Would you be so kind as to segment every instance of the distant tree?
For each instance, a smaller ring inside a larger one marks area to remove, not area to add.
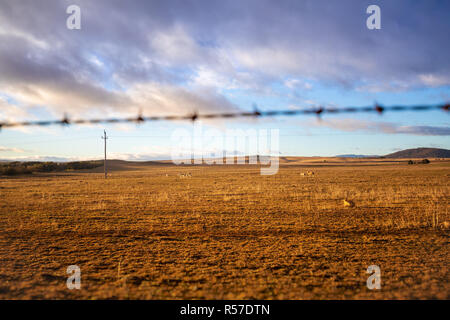
[[[427,159],[423,159],[422,162],[424,164],[428,164],[431,162]]]
[[[414,164],[415,163],[411,160],[409,160],[408,163],[410,165]]]

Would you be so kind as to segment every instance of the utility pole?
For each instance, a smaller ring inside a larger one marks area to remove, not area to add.
[[[107,170],[106,153],[106,141],[108,138],[106,134],[106,130],[104,130],[104,136],[100,137],[104,140],[104,170],[105,180],[107,177]]]

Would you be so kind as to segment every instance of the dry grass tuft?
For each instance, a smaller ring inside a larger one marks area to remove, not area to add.
[[[355,207],[355,204],[352,200],[344,199],[343,202],[344,207]]]

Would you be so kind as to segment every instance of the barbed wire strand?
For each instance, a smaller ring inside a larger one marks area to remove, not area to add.
[[[149,116],[143,116],[141,112],[137,117],[95,119],[82,119],[70,120],[66,114],[62,120],[44,120],[16,122],[0,122],[0,130],[3,128],[27,126],[73,125],[88,124],[102,124],[125,123],[141,123],[149,121],[169,121],[186,120],[195,121],[201,119],[224,119],[246,117],[251,117],[255,118],[264,117],[287,116],[312,115],[321,116],[327,114],[371,113],[372,112],[380,114],[387,112],[411,112],[440,110],[449,111],[450,103],[445,104],[433,105],[411,105],[409,106],[403,105],[383,106],[379,104],[375,104],[374,106],[360,107],[329,108],[321,107],[309,109],[274,110],[260,111],[256,108],[251,112],[213,113],[215,114],[199,114],[196,112],[191,114],[185,115]]]

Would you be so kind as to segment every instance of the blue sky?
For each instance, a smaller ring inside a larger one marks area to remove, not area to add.
[[[260,110],[373,105],[375,101],[385,105],[449,103],[450,97],[450,67],[448,34],[450,30],[450,4],[446,1],[132,1],[19,1],[2,1],[0,5],[0,121],[14,121],[62,118],[66,112],[71,118],[126,117],[135,115],[141,110],[145,116],[251,110],[255,104]],[[269,118],[256,120],[208,121],[203,125],[223,130],[230,128],[274,128],[280,130],[280,151],[282,155],[329,156],[340,154],[385,154],[406,148],[421,147],[450,148],[449,113],[433,111],[377,114],[324,115],[320,120],[314,117]],[[103,149],[100,137],[105,127],[109,135],[108,148],[110,157],[133,160],[168,159],[172,148],[170,136],[178,128],[192,129],[192,123],[176,122],[155,122],[138,125],[129,125],[7,128],[0,131],[0,159],[49,160],[100,159]],[[376,3],[381,9],[381,30],[368,30],[366,7]],[[81,8],[81,30],[68,30],[66,8],[73,3]]]

